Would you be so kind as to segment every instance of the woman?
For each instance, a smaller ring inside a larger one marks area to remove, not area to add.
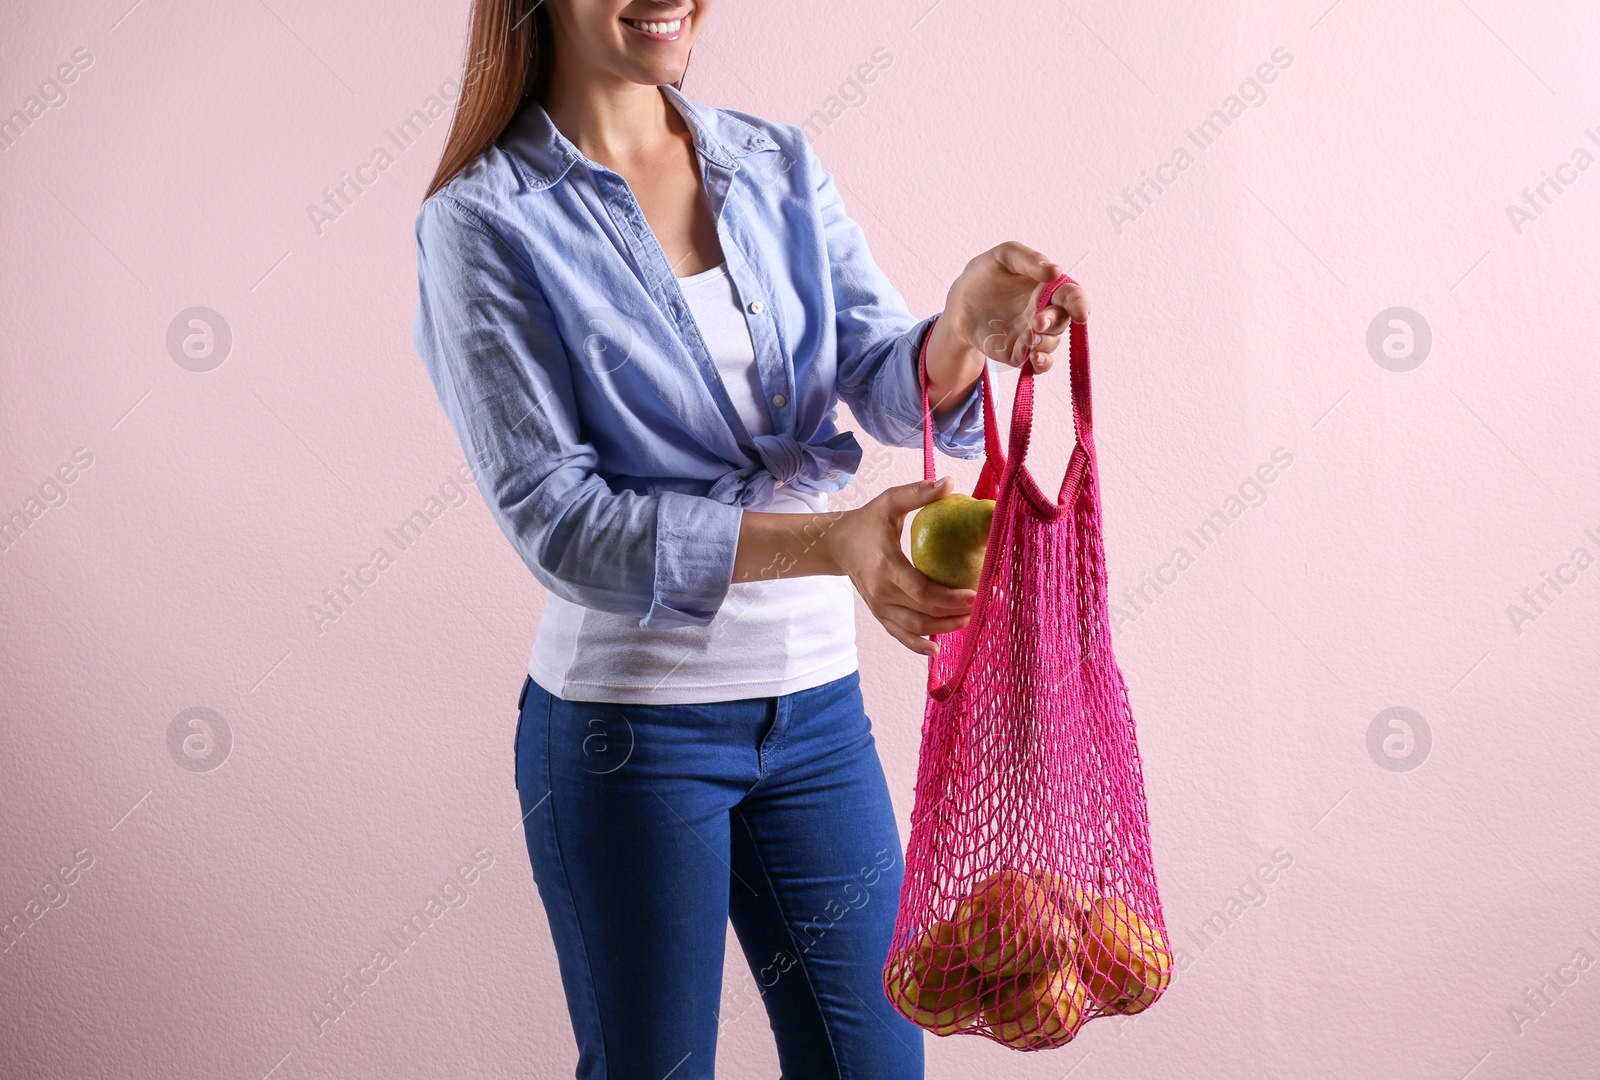
[[[1040,288],[1061,270],[1034,250],[1010,242],[974,258],[951,287],[943,315],[915,320],[876,262],[800,128],[687,100],[680,83],[710,0],[476,0],[469,37],[472,58],[443,160],[417,219],[420,297],[414,340],[500,527],[549,594],[519,701],[515,767],[532,867],[551,929],[584,1077],[709,1078],[714,1065],[726,926],[730,917],[763,997],[785,1076],[921,1077],[922,1034],[889,1006],[880,985],[903,869],[894,814],[857,683],[852,585],[890,635],[924,656],[937,652],[928,636],[964,626],[975,594],[930,583],[904,559],[899,542],[906,513],[953,490],[948,480],[893,487],[856,509],[828,512],[828,496],[850,483],[862,449],[835,425],[838,401],[882,444],[919,445],[923,415],[918,366],[924,360],[938,448],[961,459],[982,453],[981,373],[985,356],[1015,364],[1030,345],[1037,371],[1046,368],[1068,319],[1088,317],[1082,290],[1062,287],[1047,312],[1031,315]]]

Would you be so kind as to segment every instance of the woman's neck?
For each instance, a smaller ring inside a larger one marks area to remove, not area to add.
[[[683,138],[687,131],[683,119],[658,87],[622,80],[591,81],[569,78],[559,69],[553,72],[543,106],[557,129],[588,159],[610,168],[651,157],[668,141]]]

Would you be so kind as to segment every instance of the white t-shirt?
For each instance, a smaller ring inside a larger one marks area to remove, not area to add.
[[[807,576],[731,584],[724,603],[708,625],[657,630],[640,629],[637,618],[591,610],[550,593],[528,664],[529,675],[552,695],[569,700],[645,704],[699,703],[781,695],[820,685],[856,670],[853,587],[845,576]],[[677,281],[737,412],[753,436],[774,431],[761,392],[752,343],[740,301],[724,264]],[[802,513],[825,512],[827,493],[798,493],[779,488],[766,511]]]

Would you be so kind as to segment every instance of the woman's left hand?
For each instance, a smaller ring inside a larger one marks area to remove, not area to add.
[[[1033,370],[1037,373],[1047,371],[1069,320],[1083,324],[1089,316],[1088,296],[1081,286],[1066,282],[1053,293],[1049,304],[1042,312],[1034,312],[1043,287],[1065,271],[1036,250],[1009,240],[971,259],[951,287],[939,324],[949,320],[957,343],[1013,367],[1020,366],[1026,349],[1033,349]]]

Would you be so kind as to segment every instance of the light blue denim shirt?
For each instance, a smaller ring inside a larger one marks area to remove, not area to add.
[[[735,410],[661,248],[623,176],[584,157],[534,101],[526,105],[492,146],[424,203],[416,219],[420,301],[413,339],[497,522],[535,577],[550,591],[591,609],[640,617],[645,629],[708,624],[728,593],[743,510],[763,508],[779,482],[797,491],[837,491],[849,483],[862,455],[854,434],[836,427],[840,399],[870,436],[890,446],[919,446],[922,420],[916,355],[933,317],[916,320],[877,264],[801,128],[690,101],[670,85],[661,87],[690,127],[726,264],[745,313],[774,434],[752,437]],[[974,459],[982,453],[982,410],[976,386],[961,404],[936,421],[936,446],[951,456]]]

